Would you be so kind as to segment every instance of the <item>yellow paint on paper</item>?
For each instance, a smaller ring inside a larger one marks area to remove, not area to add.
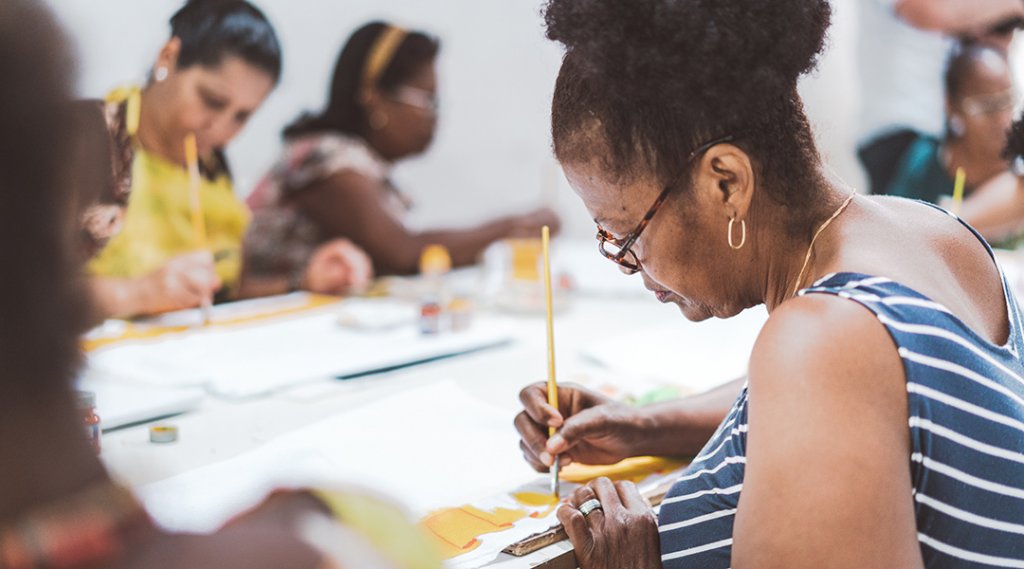
[[[511,252],[512,278],[517,281],[540,282],[539,264],[542,251],[542,245],[540,239],[530,238],[520,238],[518,239],[507,239],[506,242]]]
[[[475,550],[480,544],[479,537],[485,534],[498,532],[512,527],[514,523],[527,516],[527,511],[502,508],[497,508],[493,511],[485,511],[469,505],[456,508],[448,508],[435,511],[423,519],[420,523],[434,539],[445,560]]]
[[[574,463],[563,468],[561,472],[561,478],[566,481],[583,484],[600,477],[607,477],[613,480],[629,480],[635,482],[639,482],[651,475],[667,473],[685,466],[687,462],[679,460],[656,457],[632,457],[611,465],[594,466]]]
[[[525,506],[536,507],[557,504],[559,500],[554,495],[534,492],[520,492],[512,494],[512,497],[519,503]]]
[[[532,492],[521,492],[512,494],[513,499],[523,506],[534,508],[544,506],[548,508],[530,513],[530,517],[535,518],[542,518],[547,516],[557,508],[560,502],[558,498],[551,494]]]

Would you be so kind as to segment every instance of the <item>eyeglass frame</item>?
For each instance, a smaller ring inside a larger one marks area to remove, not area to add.
[[[615,238],[598,223],[596,236],[600,253],[606,258],[629,271],[630,276],[640,271],[642,266],[637,256],[631,249],[659,209],[667,199],[672,190],[676,188],[679,181],[686,170],[685,165],[681,172],[673,177],[672,181],[666,185],[634,230],[621,239]],[[731,134],[711,140],[701,145],[691,152],[686,161],[687,166],[696,158],[702,155],[716,145],[731,142],[734,138]],[[605,243],[610,243],[620,250],[616,253],[611,253],[605,249]],[[633,261],[626,260],[627,255],[631,256]]]
[[[981,94],[964,97],[959,106],[964,113],[971,117],[985,116],[1000,112],[1011,111],[1016,106],[1019,99],[1019,95],[1016,89],[1012,87],[1006,90],[995,93]]]
[[[392,100],[430,114],[437,114],[439,106],[437,94],[426,89],[409,85],[400,85],[388,91],[387,97]]]

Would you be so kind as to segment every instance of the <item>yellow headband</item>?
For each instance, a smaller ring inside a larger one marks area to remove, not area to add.
[[[402,28],[389,25],[377,38],[368,54],[365,64],[362,84],[364,88],[373,87],[391,62],[398,48],[407,35],[407,31]]]

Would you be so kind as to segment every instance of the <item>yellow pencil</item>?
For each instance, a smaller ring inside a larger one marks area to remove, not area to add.
[[[549,250],[550,231],[548,226],[542,226],[542,242],[543,264],[546,305],[547,340],[548,354],[548,381],[547,386],[548,402],[553,408],[558,409],[558,399],[555,369],[555,359],[553,325],[553,312],[550,255]],[[558,455],[554,455],[550,469],[551,477],[551,492],[558,499],[559,469]],[[549,437],[553,436],[556,431],[554,427],[549,427]]]
[[[199,168],[197,142],[194,133],[189,133],[184,140],[184,148],[187,168],[190,181],[189,190],[190,207],[194,241],[196,248],[200,250],[208,249],[207,237],[200,194],[200,186],[201,182]],[[209,324],[212,319],[211,299],[205,298],[200,306],[204,325]]]
[[[965,181],[965,172],[962,167],[958,167],[956,171],[953,196],[952,211],[953,214],[958,215],[960,211],[963,200]]]

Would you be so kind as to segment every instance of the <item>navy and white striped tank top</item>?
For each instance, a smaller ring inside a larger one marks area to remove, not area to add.
[[[996,346],[982,338],[941,305],[890,279],[842,272],[825,277],[800,294],[832,294],[858,302],[873,312],[892,336],[904,366],[908,397],[908,422],[912,445],[910,464],[918,539],[926,568],[1024,567],[1024,375],[1021,312],[1003,277],[1003,285],[1010,325],[1009,338],[1005,346]],[[745,385],[735,404],[711,440],[673,486],[662,505],[659,517],[662,558],[665,569],[697,568],[713,569],[730,567],[734,518],[744,479],[748,399]]]

